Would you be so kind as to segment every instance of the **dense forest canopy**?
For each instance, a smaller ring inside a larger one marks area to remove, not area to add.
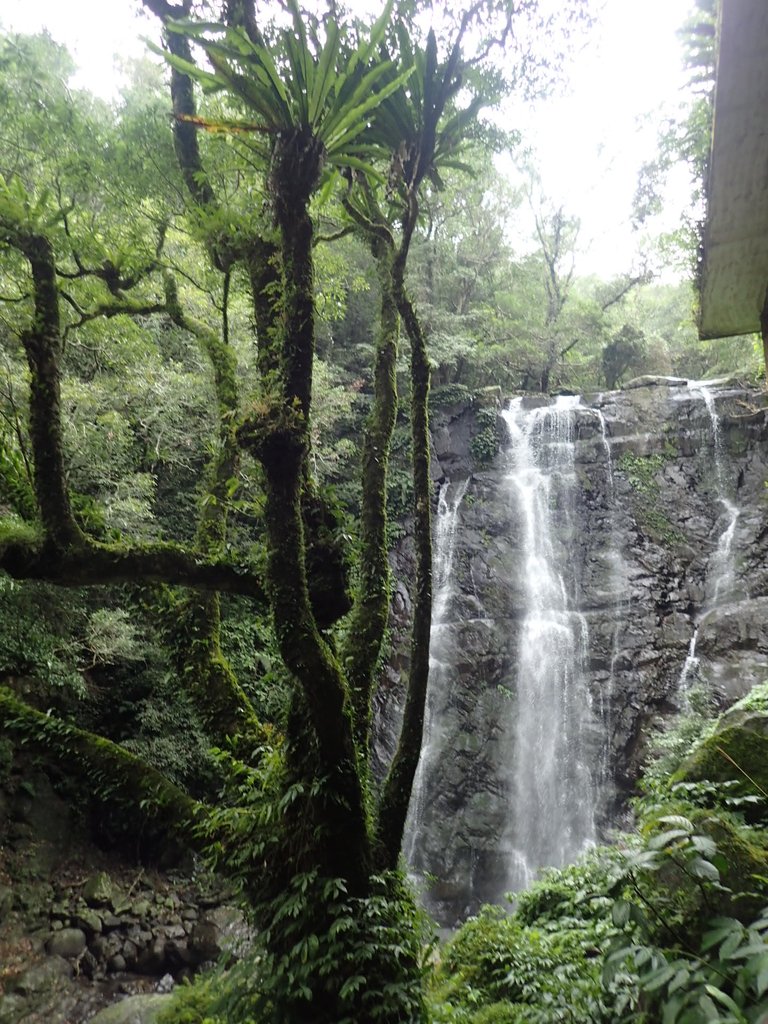
[[[273,21],[244,0],[213,6],[144,0],[167,69],[143,62],[115,105],[69,87],[72,59],[47,36],[5,35],[0,41],[0,569],[0,722],[10,740],[36,746],[92,782],[92,801],[118,801],[120,812],[101,818],[106,838],[119,843],[121,828],[139,826],[149,857],[180,843],[200,849],[239,886],[261,930],[265,957],[251,1006],[279,1021],[408,1021],[423,1019],[421,936],[411,894],[397,870],[401,839],[420,747],[428,671],[431,595],[430,405],[469,403],[488,387],[546,392],[611,389],[639,373],[703,375],[755,371],[753,349],[741,339],[701,346],[695,337],[690,283],[656,283],[647,268],[602,280],[573,274],[578,218],[542,194],[521,148],[483,117],[511,88],[545,89],[588,12],[578,0],[561,5],[557,18],[536,0],[447,5],[437,32],[423,29],[420,4],[387,4],[375,24],[287,2]],[[400,744],[386,779],[370,778],[371,702],[387,647],[389,549],[408,521],[417,567],[407,702]],[[491,154],[512,149],[530,185],[514,189],[496,170]],[[523,253],[514,251],[509,228],[525,204],[532,209],[536,233]]]

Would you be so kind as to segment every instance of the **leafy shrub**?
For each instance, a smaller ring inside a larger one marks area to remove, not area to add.
[[[447,948],[438,975],[442,983],[433,996],[435,1022],[464,1023],[534,1021],[545,1024],[563,1021],[581,1022],[610,1020],[604,1001],[598,949],[611,927],[606,909],[601,919],[583,920],[573,917],[537,922],[536,926],[524,924],[516,914],[509,915],[499,908],[484,908],[478,916],[465,924]]]
[[[442,409],[457,405],[468,405],[472,400],[473,396],[471,391],[466,385],[456,382],[451,384],[439,385],[432,388],[429,397],[430,407],[437,409]]]
[[[496,410],[492,408],[482,408],[477,411],[476,419],[479,430],[472,439],[470,446],[470,453],[476,462],[482,464],[492,461],[499,452],[501,443]]]
[[[768,800],[746,781],[671,781],[670,776],[713,726],[714,702],[704,694],[692,694],[685,714],[656,743],[655,756],[636,807],[637,832],[622,838],[622,848],[590,853],[581,863],[548,872],[526,892],[517,894],[514,914],[490,907],[463,926],[445,952],[431,1001],[434,1024],[552,1024],[569,1021],[596,1024],[715,1024],[757,1024],[768,1019],[768,909]],[[749,711],[768,707],[768,687],[759,687],[741,703]]]
[[[659,817],[643,847],[627,855],[624,895],[614,903],[612,916],[617,928],[606,957],[602,981],[609,987],[617,976],[634,976],[639,996],[629,1001],[624,1009],[643,1009],[652,1020],[662,1019],[664,1024],[711,1024],[718,1021],[739,1024],[763,1020],[768,1006],[768,917],[765,912],[746,925],[734,917],[712,912],[726,895],[728,901],[736,896],[723,882],[722,875],[730,865],[712,836],[699,829],[690,819],[678,814]],[[763,900],[768,898],[763,879]]]
[[[131,733],[120,740],[123,745],[163,774],[172,782],[196,794],[203,794],[213,789],[214,780],[219,781],[220,777],[217,765],[210,753],[210,742],[201,724],[190,695],[180,686],[176,675],[153,668],[142,674],[145,694],[131,704],[132,720],[130,724]]]
[[[314,872],[294,877],[286,891],[274,900],[265,917],[269,925],[260,933],[257,949],[227,972],[221,971],[191,987],[178,991],[169,1010],[164,1013],[159,1024],[291,1024],[312,1019],[313,1024],[359,1024],[361,1013],[366,1021],[388,1024],[416,1023],[424,1019],[422,979],[426,969],[424,952],[428,929],[425,916],[417,909],[402,877],[393,873],[373,880],[374,891],[368,898],[350,898],[342,880],[321,879]]]
[[[84,600],[80,591],[63,592],[54,587],[30,582],[18,583],[3,575],[0,579],[0,677],[25,678],[33,688],[68,691],[69,696],[83,694],[83,680],[79,670],[80,644],[75,637],[83,631],[85,613]]]
[[[0,737],[0,786],[7,781],[13,768],[14,757],[13,744],[6,738]]]

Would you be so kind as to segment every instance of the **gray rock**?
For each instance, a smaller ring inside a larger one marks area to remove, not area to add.
[[[0,1024],[18,1024],[24,1017],[30,1008],[25,997],[20,994],[14,993],[9,993],[4,995],[0,995]]]
[[[676,387],[685,386],[687,382],[686,378],[681,378],[653,375],[644,375],[633,379],[623,385],[621,390],[626,391],[644,387]]]
[[[59,955],[53,955],[39,963],[30,967],[19,976],[12,985],[13,991],[25,996],[48,991],[63,979],[71,977],[73,973],[73,967]]]
[[[11,888],[4,885],[0,885],[0,922],[3,922],[12,913],[14,902],[14,895]]]
[[[75,925],[84,929],[91,934],[97,934],[102,931],[103,925],[102,919],[99,914],[92,910],[86,908],[74,915],[73,922]]]
[[[70,959],[79,957],[86,948],[86,936],[83,930],[79,928],[69,927],[53,933],[46,943],[47,952],[52,956],[57,956]]]
[[[162,935],[158,935],[139,951],[136,962],[136,968],[139,973],[150,975],[161,975],[165,973],[167,968],[166,949],[166,938]]]
[[[131,915],[139,919],[144,919],[150,914],[151,904],[148,899],[140,899],[133,902],[130,907],[130,911]]]
[[[105,872],[99,872],[88,879],[85,884],[82,891],[82,895],[85,902],[91,906],[106,906],[113,897],[113,886],[110,876]]]
[[[155,1024],[161,1012],[168,1006],[171,996],[167,994],[133,995],[102,1010],[91,1019],[91,1024]]]

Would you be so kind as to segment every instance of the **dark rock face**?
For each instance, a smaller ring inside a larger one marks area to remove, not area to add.
[[[646,751],[646,737],[679,707],[686,686],[704,684],[725,708],[768,674],[768,501],[764,495],[768,469],[768,395],[732,384],[701,388],[676,381],[644,379],[629,390],[586,396],[572,409],[573,473],[568,512],[552,495],[552,548],[563,562],[571,606],[584,624],[583,678],[589,710],[584,741],[596,793],[595,840],[619,823]],[[420,773],[418,822],[406,845],[418,870],[435,877],[426,901],[442,921],[451,923],[487,900],[499,900],[510,883],[510,807],[515,798],[509,767],[514,755],[522,623],[526,614],[525,556],[520,509],[510,495],[508,451],[479,467],[472,458],[472,441],[488,421],[471,408],[455,408],[433,417],[434,480],[470,480],[459,509],[450,598],[440,627],[442,669],[430,697],[431,764]],[[374,757],[380,772],[395,743],[407,663],[401,643],[389,666],[378,698],[379,736]],[[407,542],[393,563],[397,579],[393,618],[394,636],[404,637],[408,622],[410,561]],[[546,406],[551,399],[523,398],[522,408]]]

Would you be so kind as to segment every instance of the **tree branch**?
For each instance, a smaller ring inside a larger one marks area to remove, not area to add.
[[[113,808],[118,804],[120,816],[129,818],[132,827],[139,833],[146,833],[148,827],[150,840],[167,846],[170,837],[183,847],[201,847],[197,826],[207,809],[189,797],[157,771],[117,744],[90,733],[62,720],[43,713],[18,699],[9,688],[0,687],[0,733],[12,736],[18,743],[29,744],[44,749],[52,758],[64,764],[68,775],[79,772],[88,784],[88,792]]]
[[[160,583],[210,589],[242,595],[262,602],[265,598],[264,589],[260,578],[246,568],[222,560],[206,559],[173,543],[127,546],[96,543],[86,539],[81,543],[60,548],[41,538],[31,541],[27,533],[7,533],[0,543],[0,568],[16,579],[35,579],[66,587],[101,585],[123,582],[146,583]]]

